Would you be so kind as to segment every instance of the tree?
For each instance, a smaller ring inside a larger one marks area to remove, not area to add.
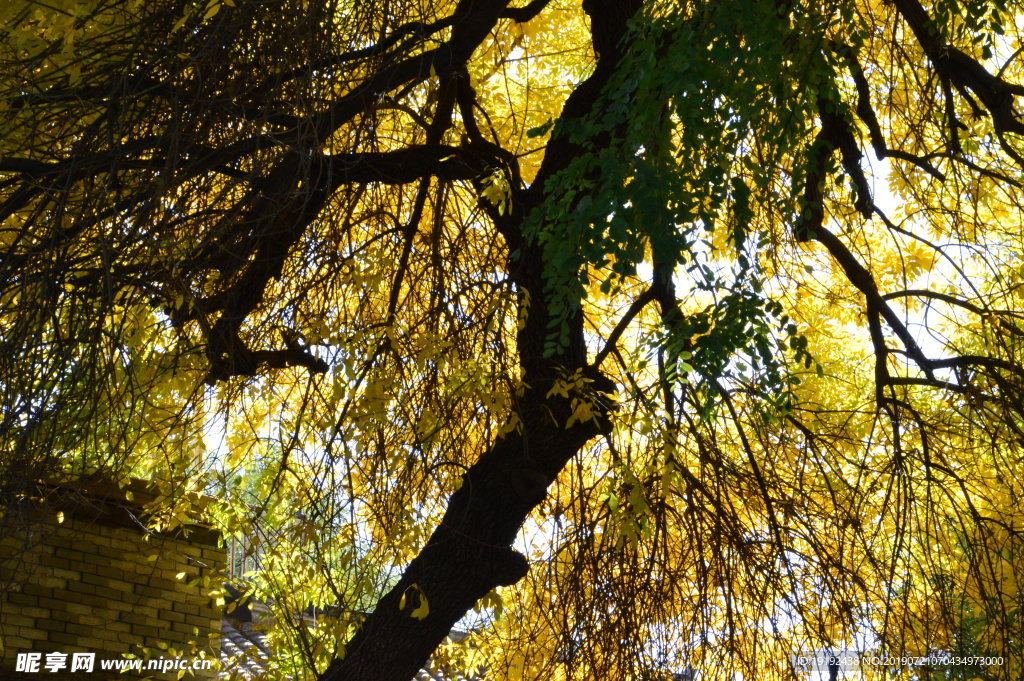
[[[757,678],[792,675],[789,654],[863,640],[889,654],[956,652],[966,616],[985,622],[983,649],[1005,661],[978,674],[1020,674],[1022,399],[1021,155],[1019,5],[998,1],[679,2],[530,0],[389,1],[58,0],[4,5],[0,294],[3,478],[8,501],[40,477],[105,470],[168,479],[181,491],[220,479],[229,496],[236,472],[261,456],[256,516],[295,529],[311,553],[289,553],[330,583],[342,539],[373,565],[405,565],[398,581],[381,592],[372,613],[334,628],[343,645],[319,679],[407,681],[473,606],[506,610],[475,637],[474,656],[501,678],[641,678],[684,666]],[[533,542],[529,557],[511,546]]]

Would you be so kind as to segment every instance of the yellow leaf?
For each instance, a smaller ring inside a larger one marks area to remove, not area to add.
[[[429,605],[425,595],[420,591],[420,605],[410,613],[412,617],[421,620],[425,619],[429,614]]]
[[[400,610],[404,609],[407,601],[407,595],[410,591],[414,591],[418,597],[419,601],[419,605],[409,613],[411,617],[421,620],[425,619],[429,614],[429,605],[424,592],[418,585],[414,583],[407,588],[403,593],[400,599],[399,606]]]

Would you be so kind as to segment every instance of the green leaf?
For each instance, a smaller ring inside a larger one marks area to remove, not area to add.
[[[526,134],[528,138],[535,138],[544,136],[554,125],[554,118],[549,118],[544,124],[528,129]]]

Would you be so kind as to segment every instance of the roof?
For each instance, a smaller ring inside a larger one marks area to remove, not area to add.
[[[235,612],[226,615],[222,618],[220,659],[222,670],[217,677],[217,681],[262,681],[269,678],[269,665],[272,654],[267,644],[264,631],[266,626],[259,623],[260,618],[266,623],[268,611],[258,603],[238,610],[241,618],[234,617]],[[411,681],[487,681],[484,676],[475,675],[469,678],[461,676],[446,676],[444,672],[429,666],[420,670]],[[466,637],[466,632],[452,630],[451,639],[458,641]],[[257,613],[257,623],[253,623],[252,613]]]
[[[220,544],[220,533],[205,521],[205,509],[214,501],[214,497],[135,477],[119,480],[107,472],[100,471],[84,476],[54,477],[34,483],[22,498],[22,502],[38,506],[45,505],[69,516],[91,523],[136,529],[149,533],[173,537],[184,537],[190,542],[216,546]],[[152,528],[153,508],[165,508],[173,502],[178,504],[185,517],[171,527]]]
[[[264,634],[255,629],[251,622],[241,622],[225,616],[221,624],[220,657],[222,670],[216,679],[223,680],[239,680],[262,679],[266,674],[271,655],[264,641]]]

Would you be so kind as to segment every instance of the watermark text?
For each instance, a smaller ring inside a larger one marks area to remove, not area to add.
[[[184,658],[180,657],[170,658],[164,657],[148,659],[105,658],[97,659],[96,653],[69,653],[54,652],[48,653],[29,652],[17,654],[15,671],[26,673],[39,673],[76,672],[91,673],[97,670],[110,671],[151,671],[163,673],[174,671],[201,671],[213,669],[214,660],[210,658]]]

